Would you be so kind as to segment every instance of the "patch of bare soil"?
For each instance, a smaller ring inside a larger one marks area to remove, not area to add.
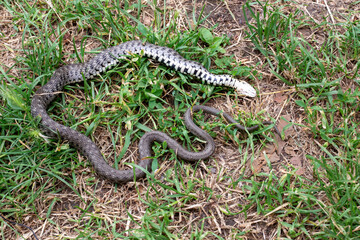
[[[13,28],[11,22],[12,24],[12,17],[10,13],[6,10],[4,6],[0,5],[0,49],[1,67],[6,71],[10,71],[10,73],[16,76],[18,75],[17,68],[10,68],[16,64],[15,60],[19,53],[19,50],[22,48],[21,43],[21,38]]]

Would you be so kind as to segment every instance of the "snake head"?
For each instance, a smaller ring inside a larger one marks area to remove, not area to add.
[[[236,81],[234,85],[234,88],[242,95],[244,95],[250,97],[256,97],[256,90],[248,83],[244,81]]]

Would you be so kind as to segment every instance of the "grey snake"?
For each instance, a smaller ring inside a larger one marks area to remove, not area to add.
[[[139,168],[124,170],[118,170],[109,165],[104,159],[98,147],[86,136],[51,119],[47,113],[47,109],[50,104],[64,87],[65,85],[83,81],[83,79],[91,79],[115,65],[122,59],[131,54],[142,54],[147,57],[155,60],[178,71],[194,76],[210,84],[228,86],[236,89],[240,94],[252,97],[256,97],[256,92],[254,88],[246,82],[237,80],[228,75],[214,75],[198,63],[184,58],[173,49],[139,41],[129,41],[104,50],[85,63],[72,64],[63,66],[56,70],[50,79],[44,86],[37,90],[32,99],[31,106],[31,113],[33,118],[40,117],[40,125],[43,132],[48,135],[53,136],[59,136],[63,139],[68,140],[70,144],[80,151],[91,163],[98,174],[113,182],[120,183],[131,181],[134,179],[134,173],[136,178],[144,177],[145,173]],[[146,132],[141,138],[138,145],[140,158],[139,164],[137,165],[149,171],[152,161],[152,144],[154,141],[161,142],[167,142],[167,146],[175,151],[179,158],[189,161],[195,161],[208,158],[213,154],[215,148],[215,144],[213,139],[210,135],[195,124],[192,119],[192,113],[201,110],[212,115],[218,115],[222,114],[228,122],[234,124],[238,129],[250,132],[259,128],[259,124],[248,128],[239,124],[229,115],[211,107],[196,105],[186,111],[184,118],[185,124],[189,131],[206,141],[205,148],[199,152],[191,152],[182,147],[178,142],[162,132],[156,131]],[[271,124],[271,122],[263,122],[263,124]]]

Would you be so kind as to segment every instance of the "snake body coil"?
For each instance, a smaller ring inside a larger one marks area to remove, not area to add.
[[[78,64],[72,64],[64,66],[56,70],[49,81],[45,85],[39,89],[33,97],[31,104],[31,113],[34,118],[39,116],[41,120],[40,124],[45,133],[49,135],[57,135],[66,140],[86,156],[94,167],[98,174],[113,182],[127,182],[134,179],[134,171],[136,178],[144,177],[145,173],[137,167],[135,170],[118,170],[110,166],[104,159],[101,153],[95,144],[86,136],[70,128],[56,122],[47,114],[47,108],[61,90],[68,84],[83,81],[83,79],[90,79],[103,72],[107,69],[116,64],[130,54],[140,54],[142,51],[145,56],[156,60],[183,73],[195,76],[203,80],[207,83],[215,85],[223,85],[235,88],[241,94],[252,97],[256,96],[256,92],[248,83],[234,79],[227,75],[215,75],[206,70],[203,66],[196,62],[185,59],[174,50],[172,49],[138,41],[131,41],[106,49],[87,62]],[[151,162],[151,146],[154,141],[161,142],[166,141],[169,148],[173,149],[177,154],[181,158],[188,161],[194,161],[207,158],[214,152],[215,144],[211,136],[197,126],[192,119],[192,112],[202,110],[207,113],[214,115],[219,115],[220,111],[213,108],[199,105],[185,111],[185,124],[190,131],[207,142],[204,150],[197,152],[191,152],[185,149],[176,141],[164,133],[155,131],[145,133],[140,140],[139,145],[140,161],[138,165],[146,169],[150,170]],[[241,130],[254,131],[259,127],[258,125],[248,128],[243,127],[227,114],[223,112],[223,116],[231,123]]]

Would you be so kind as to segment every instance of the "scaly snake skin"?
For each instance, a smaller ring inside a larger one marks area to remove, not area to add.
[[[237,80],[228,75],[216,75],[212,74],[201,65],[196,62],[184,59],[182,56],[172,49],[138,41],[131,41],[106,49],[87,62],[83,63],[66,65],[56,70],[49,81],[34,94],[31,104],[31,113],[34,118],[40,117],[40,121],[41,127],[45,134],[52,136],[59,136],[66,140],[88,158],[97,173],[112,182],[121,183],[134,180],[134,172],[137,179],[145,176],[144,172],[138,168],[126,170],[118,170],[110,166],[104,159],[97,146],[86,136],[70,128],[56,122],[47,114],[47,107],[67,84],[83,81],[83,79],[91,79],[113,66],[130,54],[141,54],[164,64],[176,70],[196,77],[203,80],[207,83],[215,85],[225,85],[236,89],[240,94],[252,97],[256,97],[256,92],[254,88],[246,82]],[[164,133],[155,131],[145,133],[139,143],[140,163],[137,165],[149,171],[152,162],[151,153],[151,146],[154,141],[161,142],[166,141],[169,148],[173,149],[176,154],[181,158],[188,161],[195,161],[208,158],[214,152],[215,146],[214,141],[210,135],[198,127],[192,120],[192,113],[200,110],[213,115],[218,115],[222,112],[213,108],[199,105],[188,109],[185,114],[184,120],[187,127],[192,133],[206,141],[204,150],[197,152],[191,152],[185,149],[176,141]],[[225,113],[221,113],[228,121],[241,130],[253,131],[259,128],[258,124],[250,128],[246,128],[237,123],[232,117]],[[271,124],[269,121],[262,124]]]

